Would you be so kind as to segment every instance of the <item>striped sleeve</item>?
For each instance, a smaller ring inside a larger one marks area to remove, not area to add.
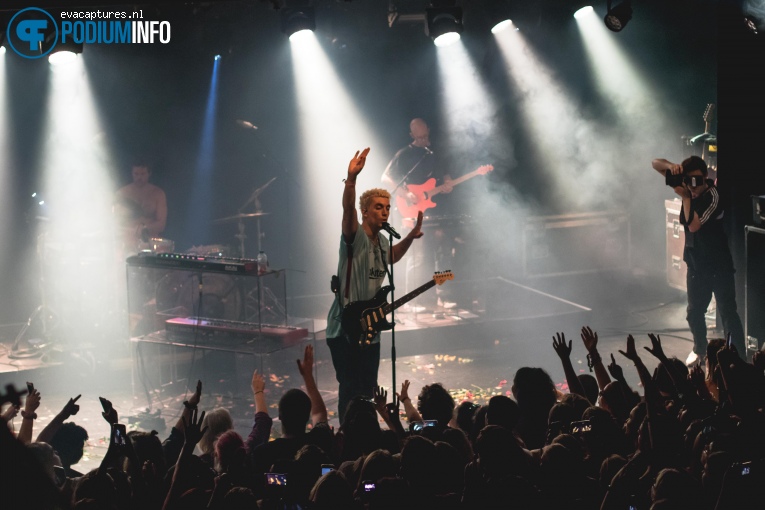
[[[701,225],[705,224],[710,219],[716,217],[719,213],[719,193],[715,186],[709,189],[709,203],[702,207],[700,211],[697,211]]]

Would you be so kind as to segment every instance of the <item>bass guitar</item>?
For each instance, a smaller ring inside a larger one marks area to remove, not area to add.
[[[369,345],[378,332],[392,329],[392,324],[385,318],[389,313],[436,285],[440,285],[449,280],[454,280],[454,275],[451,271],[436,272],[431,280],[409,293],[391,303],[387,303],[387,296],[391,289],[390,285],[382,287],[371,300],[352,302],[345,306],[342,312],[341,319],[342,328],[349,338],[357,338],[360,345]]]
[[[433,197],[442,192],[446,187],[446,183],[436,187],[436,182],[435,178],[430,178],[421,185],[407,184],[407,193],[396,194],[396,206],[402,218],[416,218],[419,211],[425,212],[427,209],[435,207],[437,204],[431,200]],[[478,175],[484,175],[494,170],[493,165],[483,165],[471,172],[450,181],[450,186],[455,186]],[[408,193],[412,193],[416,198],[411,200],[408,196]]]

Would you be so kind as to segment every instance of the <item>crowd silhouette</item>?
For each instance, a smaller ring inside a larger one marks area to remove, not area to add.
[[[234,428],[231,416],[225,408],[204,409],[202,381],[183,407],[181,417],[164,440],[155,431],[127,430],[108,398],[102,398],[102,416],[112,429],[108,449],[99,467],[83,474],[71,468],[80,461],[89,432],[72,420],[79,412],[78,396],[71,398],[34,440],[34,424],[42,393],[32,385],[21,391],[10,385],[2,393],[2,419],[8,426],[0,427],[3,509],[38,509],[170,510],[179,509],[338,509],[342,510],[417,508],[474,509],[656,510],[685,508],[719,510],[762,508],[761,491],[765,481],[765,351],[756,352],[748,362],[725,339],[711,339],[703,364],[690,367],[665,355],[660,336],[649,334],[649,343],[640,350],[631,334],[617,353],[599,353],[597,332],[583,326],[580,336],[595,376],[575,374],[570,357],[574,342],[557,332],[551,346],[560,359],[570,392],[562,394],[544,369],[527,365],[516,370],[512,383],[512,396],[496,395],[483,405],[468,401],[455,402],[448,389],[436,381],[410,395],[410,381],[404,381],[395,396],[378,387],[373,398],[353,397],[337,430],[329,425],[327,409],[315,380],[313,347],[308,345],[298,365],[303,385],[286,391],[278,402],[278,417],[268,415],[266,379],[256,370],[251,385],[255,413],[251,432],[245,439]],[[624,372],[635,369],[640,379],[639,391],[628,384]],[[642,359],[652,355],[659,363],[651,373]],[[271,440],[274,418],[278,418],[279,436]],[[21,423],[16,432],[11,426],[20,414]]]

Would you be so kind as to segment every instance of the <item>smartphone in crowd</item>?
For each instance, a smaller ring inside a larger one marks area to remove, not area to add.
[[[266,484],[270,486],[287,486],[287,475],[283,473],[266,473]]]
[[[34,391],[34,384],[31,382],[26,382],[27,389],[28,393],[28,395],[31,395]]]
[[[326,474],[335,469],[334,465],[330,464],[322,464],[321,469],[321,474],[322,476]]]
[[[125,446],[127,441],[127,434],[125,425],[117,423],[113,425],[112,443],[116,446]]]
[[[571,434],[574,434],[588,432],[592,430],[592,426],[590,420],[583,420],[579,421],[575,421],[570,424],[570,430]]]

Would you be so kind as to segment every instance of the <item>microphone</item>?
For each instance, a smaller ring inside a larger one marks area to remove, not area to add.
[[[251,122],[243,120],[236,120],[236,123],[240,126],[245,128],[257,130],[259,128],[251,123]]]
[[[423,147],[427,154],[432,155],[433,155],[433,151],[428,147]]]
[[[381,228],[397,239],[401,239],[401,236],[389,223],[385,222],[383,222],[381,226]]]

